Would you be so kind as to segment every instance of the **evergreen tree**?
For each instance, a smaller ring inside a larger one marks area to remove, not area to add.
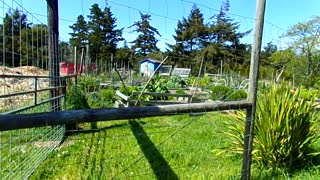
[[[59,57],[60,61],[66,62],[64,61],[73,62],[74,62],[74,58],[72,53],[70,52],[72,52],[72,48],[68,42],[62,41],[63,42],[59,42],[59,47],[60,55],[60,59]]]
[[[265,46],[262,50],[260,54],[260,60],[262,65],[271,65],[270,59],[269,59],[272,55],[274,53],[277,51],[277,46],[272,43],[273,42],[269,42],[268,41],[267,46]]]
[[[131,47],[135,50],[136,54],[145,56],[150,53],[155,51],[159,51],[159,50],[156,44],[157,44],[158,40],[156,39],[155,35],[161,36],[157,29],[150,25],[151,15],[147,14],[144,14],[140,13],[141,19],[141,20],[136,22],[131,26],[129,27],[136,27],[136,30],[133,31],[139,33],[137,39],[131,42],[131,43],[135,44]]]
[[[92,60],[96,60],[99,58],[110,59],[106,56],[116,52],[116,47],[118,42],[123,40],[122,35],[122,29],[114,29],[117,27],[116,22],[117,19],[112,14],[110,7],[105,7],[103,11],[100,8],[98,4],[93,4],[90,10],[90,15],[87,17],[91,20],[88,23],[88,28],[89,32],[88,36],[90,47],[90,53]]]
[[[82,47],[88,44],[88,27],[87,23],[85,19],[82,15],[79,15],[77,18],[77,22],[75,23],[71,26],[69,26],[73,31],[74,32],[70,33],[71,37],[70,40],[70,44],[73,46]]]
[[[118,49],[117,50],[115,55],[115,59],[117,63],[121,66],[123,66],[128,67],[129,63],[132,53],[131,49],[128,46],[126,41],[125,40],[123,47],[122,47]]]
[[[103,20],[103,26],[102,31],[105,36],[106,36],[103,42],[103,44],[105,47],[107,52],[110,53],[114,53],[116,52],[116,48],[119,41],[123,41],[122,34],[123,28],[121,29],[114,29],[117,27],[116,22],[117,20],[114,16],[113,18],[113,14],[111,11],[110,7],[105,7],[104,11],[102,12],[104,13]]]
[[[246,54],[247,45],[241,43],[239,40],[251,32],[251,30],[244,32],[239,32],[238,30],[240,26],[239,23],[235,22],[227,14],[230,8],[230,4],[229,0],[227,0],[221,4],[220,10],[218,14],[211,17],[212,22],[210,23],[208,33],[204,42],[207,44],[216,44],[213,46],[209,46],[204,50],[207,52],[216,52],[212,61],[216,66],[222,59],[226,63],[232,66],[234,64],[240,64],[244,63]],[[219,48],[214,50],[209,48]]]
[[[22,65],[37,66],[45,69],[47,68],[48,56],[47,58],[48,52],[48,38],[47,25],[41,24],[35,24],[27,28],[22,30],[21,33],[21,55]],[[16,52],[20,51],[19,44],[14,44],[18,47],[14,49]]]
[[[4,40],[5,52],[1,53],[1,58],[2,60],[4,54],[5,56],[5,64],[3,65],[12,66],[16,66],[23,65],[19,63],[21,59],[20,56],[20,35],[22,32],[22,30],[30,28],[30,24],[27,23],[27,15],[23,13],[22,13],[17,9],[9,9],[4,18],[3,17],[3,22],[1,28],[1,34],[0,42],[3,47],[3,38],[5,39]],[[5,35],[3,36],[1,35],[3,34]]]
[[[185,66],[190,62],[185,62],[185,60],[189,57],[194,57],[196,52],[203,48],[203,40],[206,35],[207,29],[207,28],[204,23],[204,20],[203,15],[200,10],[195,4],[192,8],[188,18],[183,18],[182,21],[178,21],[177,25],[177,29],[175,31],[176,35],[173,36],[176,42],[174,45],[171,45],[167,44],[171,50],[171,51],[172,52],[168,54],[176,55],[177,56],[172,58],[176,63],[183,64],[183,66]]]

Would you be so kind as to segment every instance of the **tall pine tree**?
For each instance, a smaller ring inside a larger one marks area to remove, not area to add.
[[[82,15],[79,15],[77,18],[77,22],[75,23],[71,26],[69,26],[73,31],[74,32],[70,33],[71,37],[70,40],[70,44],[73,46],[81,47],[86,45],[87,43],[88,45],[88,27],[87,23],[85,19]]]
[[[244,32],[239,32],[240,25],[228,16],[227,14],[230,8],[230,4],[229,0],[225,0],[227,1],[223,2],[220,8],[220,12],[216,15],[211,18],[213,20],[209,28],[207,36],[208,37],[207,42],[212,45],[208,48],[220,48],[214,51],[219,53],[215,54],[216,59],[215,63],[219,63],[220,60],[222,60],[230,65],[238,63],[243,63],[247,47],[246,45],[241,43],[239,40],[251,32],[251,30]],[[216,44],[213,47],[212,44]],[[211,51],[207,49],[206,51]]]
[[[21,34],[24,29],[30,29],[30,24],[27,23],[27,15],[23,13],[22,13],[17,9],[9,9],[4,18],[3,17],[3,22],[1,28],[1,34],[0,42],[2,45],[4,37],[4,44],[1,46],[5,46],[5,52],[2,52],[0,56],[1,60],[5,54],[5,64],[3,65],[11,66],[15,66],[24,65],[20,63],[20,61],[22,57],[20,57],[20,32]],[[2,35],[3,33],[5,35],[3,36]]]
[[[146,56],[148,54],[155,51],[159,51],[159,50],[156,44],[157,44],[158,40],[156,39],[155,35],[161,36],[157,29],[150,25],[151,15],[147,14],[144,14],[140,13],[141,19],[141,20],[136,22],[131,26],[129,27],[135,27],[137,28],[133,31],[138,33],[139,34],[136,40],[132,41],[133,45],[132,47],[138,55]]]
[[[203,39],[206,34],[207,28],[204,23],[204,20],[203,15],[200,10],[196,5],[194,5],[191,10],[189,15],[188,18],[183,18],[182,21],[178,21],[177,25],[177,29],[175,30],[176,34],[177,35],[173,35],[174,39],[175,39],[176,43],[173,45],[166,44],[169,46],[170,50],[170,54],[175,55],[177,56],[175,57],[170,58],[175,62],[179,64],[183,64],[183,66],[185,66],[190,63],[186,61],[185,63],[186,59],[194,57],[196,52],[203,48]]]
[[[98,4],[93,4],[90,10],[90,15],[88,16],[89,20],[88,25],[88,36],[90,47],[90,53],[92,60],[102,59],[106,60],[112,54],[116,52],[116,47],[118,42],[123,40],[122,35],[122,29],[114,29],[117,27],[116,22],[117,19],[112,14],[110,7],[106,6],[102,12]]]

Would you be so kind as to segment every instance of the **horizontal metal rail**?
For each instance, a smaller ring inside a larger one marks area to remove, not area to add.
[[[62,95],[52,98],[49,99],[44,101],[38,102],[35,104],[27,106],[25,106],[21,108],[13,110],[8,112],[2,113],[4,115],[9,114],[13,114],[21,112],[35,107],[41,105],[52,101],[58,99],[62,98],[66,95]]]
[[[28,128],[47,126],[53,125],[66,124],[79,123],[101,121],[121,120],[149,117],[172,115],[176,115],[184,113],[190,113],[205,112],[225,110],[238,109],[243,109],[247,108],[251,106],[251,102],[244,100],[246,101],[232,101],[226,102],[204,103],[180,104],[161,106],[137,107],[120,108],[100,109],[90,109],[78,110],[55,112],[51,112],[28,114],[12,114],[0,115],[0,131],[4,131],[8,130]]]
[[[60,76],[47,76],[31,75],[14,75],[4,74],[0,74],[0,78],[48,78],[50,79],[55,78],[59,79],[57,78],[63,78],[61,79],[65,78],[74,77],[77,75]]]
[[[28,91],[24,91],[12,93],[8,94],[0,95],[0,98],[8,98],[9,97],[22,95],[34,93],[37,91],[34,90],[30,90]]]
[[[52,87],[41,89],[34,90],[24,91],[13,93],[2,95],[0,95],[0,98],[7,98],[9,97],[22,95],[29,94],[37,92],[40,92],[47,91],[55,89],[63,88],[66,86],[58,86],[56,87]]]
[[[37,90],[37,92],[41,92],[55,89],[64,88],[67,86],[57,86],[55,87],[50,87],[42,89]]]

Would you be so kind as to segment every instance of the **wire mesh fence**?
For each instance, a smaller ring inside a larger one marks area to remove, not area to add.
[[[211,120],[207,121],[208,116],[199,118],[182,116],[171,123],[162,118],[160,125],[142,121],[131,121],[124,125],[118,122],[110,123],[101,123],[99,128],[80,134],[80,130],[74,130],[79,134],[69,137],[64,143],[35,173],[33,177],[38,178],[60,178],[64,179],[85,178],[93,179],[106,177],[123,179],[133,177],[170,178],[174,179],[186,177],[220,177],[208,170],[215,165],[215,156],[210,156],[214,143],[219,143],[220,139],[210,143],[211,137],[218,138],[211,131],[215,125]],[[88,57],[88,47],[82,47],[77,50],[58,42],[58,34],[48,34],[48,26],[26,10],[15,1],[1,1],[3,13],[2,34],[0,42],[2,51],[2,76],[0,76],[3,90],[0,95],[2,106],[1,113],[5,114],[16,113],[29,113],[64,110],[66,79],[59,77],[58,71],[48,71],[54,69],[59,69],[59,62],[64,61],[74,62],[71,66],[78,66],[82,69],[84,63],[88,67],[91,63]],[[7,179],[14,179],[27,178],[48,156],[63,140],[65,129],[63,125],[0,132],[0,178]],[[102,59],[95,59],[96,69],[106,75],[111,74],[110,78],[114,81],[113,69],[118,69],[122,72],[131,69],[128,62],[113,62],[113,54]],[[201,59],[199,54],[196,58],[170,56],[172,61],[193,62],[188,67],[193,66],[193,74],[200,72],[194,86],[207,85],[215,80],[198,82],[201,72],[207,71],[198,68]],[[218,94],[215,100],[226,101],[237,92],[233,90],[242,85],[237,80],[232,80],[226,79],[233,87],[224,90],[224,96]],[[240,174],[240,166],[241,160],[238,160],[231,174]],[[247,52],[246,48],[239,50],[234,48],[229,51]],[[188,138],[193,135],[199,135],[199,138]],[[49,49],[49,41],[55,49]],[[126,74],[130,80],[131,70]],[[31,74],[36,76],[30,76],[27,71],[32,71]],[[198,157],[196,152],[201,152],[201,156]],[[215,166],[217,173],[219,166]],[[188,77],[191,70],[187,71]],[[166,21],[168,16],[163,17]],[[211,62],[210,58],[205,60]],[[241,88],[246,90],[247,86]],[[203,161],[206,165],[202,166]]]
[[[64,128],[63,124],[58,126],[46,127],[18,130],[6,131],[0,132],[0,175],[1,179],[19,179],[28,177],[35,169],[61,141],[64,134]],[[2,84],[2,90],[0,94],[1,102],[1,114],[11,114],[16,113],[21,114],[53,111],[57,108],[64,109],[63,104],[65,94],[63,93],[55,97],[50,97],[49,92],[53,90],[62,91],[66,86],[54,87],[50,87],[49,84],[50,76],[33,76],[11,75],[0,75],[0,81]],[[61,104],[52,108],[50,103],[56,99],[61,99]]]
[[[15,0],[9,1],[0,1],[0,60],[0,114],[22,114],[44,112],[57,111],[65,109],[65,97],[66,79],[69,77],[60,77],[58,73],[52,74],[48,69],[53,65],[58,65],[62,57],[58,57],[58,51],[64,52],[65,47],[61,46],[60,42],[53,45],[56,49],[55,54],[49,56],[49,52],[48,43],[49,39],[47,23],[43,23],[38,17],[28,11]],[[55,148],[60,144],[65,132],[64,124],[63,125],[52,126],[0,132],[0,179],[26,179]],[[58,35],[51,35],[55,37]]]

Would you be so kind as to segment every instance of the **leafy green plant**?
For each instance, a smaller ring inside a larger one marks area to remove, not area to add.
[[[99,89],[100,85],[99,80],[97,80],[97,79],[90,76],[84,76],[78,79],[78,85],[81,89],[82,90],[86,93],[96,91]]]
[[[185,94],[185,91],[182,89],[177,89],[176,92],[176,94]]]
[[[300,88],[294,92],[290,92],[290,86],[282,86],[279,87],[274,86],[268,91],[264,91],[258,98],[255,124],[254,129],[255,134],[252,154],[253,160],[262,166],[272,168],[283,168],[293,169],[307,162],[313,157],[320,154],[320,152],[313,149],[314,144],[318,137],[316,134],[316,128],[318,124],[316,112],[314,110],[314,98],[309,100],[299,98]],[[233,116],[227,124],[228,130],[225,134],[230,141],[226,148],[224,148],[225,151],[237,154],[242,154],[244,146],[244,133],[245,115],[242,111],[232,115]]]
[[[228,96],[231,95],[231,94],[234,90],[231,88],[226,86],[218,85],[211,88],[211,99],[214,100],[227,100]]]
[[[238,90],[234,91],[227,99],[230,100],[243,100],[247,98],[247,92],[244,90]]]
[[[173,75],[175,76],[171,76],[168,81],[167,84],[168,87],[173,88],[186,87],[189,83],[189,79],[187,78],[183,78],[177,75]]]
[[[107,88],[109,89],[103,89],[98,92],[89,93],[87,96],[87,101],[90,107],[93,108],[106,108],[111,107],[113,106],[114,96],[114,92],[112,88]]]
[[[85,94],[81,88],[79,86],[75,85],[72,85],[68,86],[66,97],[66,105],[68,110],[75,110],[86,109],[90,109],[90,107],[87,101]],[[68,124],[66,125],[66,129],[70,130],[74,130],[79,128],[79,124],[77,123],[73,124]],[[96,123],[92,122],[91,125],[92,128],[96,128]]]
[[[126,89],[122,84],[120,87],[120,92],[129,96],[131,96],[133,91],[139,91],[139,87],[137,86],[126,86]]]
[[[210,76],[209,78],[208,74],[205,74],[204,77],[202,77],[199,81],[199,86],[205,87],[209,85],[211,81]]]
[[[68,85],[66,100],[67,109],[71,110],[88,109],[90,108],[87,102],[85,94],[79,86],[74,85],[70,85],[69,87]]]
[[[146,90],[150,92],[166,93],[170,93],[169,92],[167,85],[167,81],[165,79],[161,79],[161,77],[159,76],[155,76],[148,85],[147,84]]]
[[[312,89],[310,90],[302,88],[300,91],[302,92],[299,94],[299,97],[307,100],[310,100],[315,97],[319,97],[320,95],[320,91],[315,89]]]

